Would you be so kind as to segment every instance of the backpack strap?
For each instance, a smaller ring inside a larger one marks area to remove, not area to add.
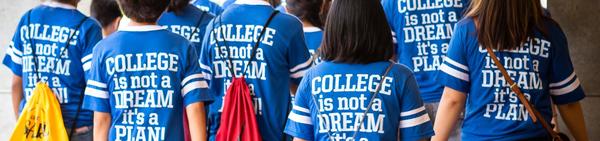
[[[199,30],[201,24],[203,20],[203,16],[204,17],[206,13],[207,12],[203,11],[195,26],[195,27],[192,31],[188,40],[191,41],[194,34],[195,34],[200,31]]]
[[[84,98],[85,88],[83,88],[80,93],[79,101],[78,106],[75,117],[70,129],[69,133],[69,139],[71,139],[76,130],[77,122],[81,112],[82,108],[83,100]],[[70,42],[75,34],[74,32],[73,34],[71,34],[67,40],[65,48],[61,51],[60,56],[62,56],[65,51],[70,47]],[[89,17],[84,17],[78,24],[75,29],[77,31],[81,26],[88,18]]]
[[[491,47],[486,47],[487,52],[492,59],[497,68],[500,70],[504,78],[509,85],[511,90],[515,93],[516,93],[518,99],[525,107],[531,117],[533,122],[536,123],[538,120],[552,138],[554,140],[558,141],[562,141],[561,137],[555,132],[554,132],[552,128],[547,122],[544,118],[534,106],[527,100],[525,96],[521,91],[519,87],[512,79],[509,75],[508,73],[493,51]]]
[[[34,74],[32,75],[36,76],[36,82],[42,81],[41,80],[41,75],[38,70],[37,57],[36,52],[36,48],[33,42],[33,35],[29,35],[29,39],[28,39],[30,46],[31,47],[33,52],[32,53],[33,61],[34,65],[33,72]],[[32,9],[27,12],[27,19],[28,24],[31,24],[32,24],[31,19],[31,14],[33,10],[34,9]],[[30,25],[26,25],[28,26]]]
[[[271,14],[267,21],[264,25],[259,36],[252,49],[252,54],[250,59],[247,63],[244,69],[242,76],[243,78],[246,73],[251,62],[255,60],[256,58],[256,56],[257,50],[267,29],[267,28],[270,24],[272,20],[280,11],[276,10],[274,10]]]

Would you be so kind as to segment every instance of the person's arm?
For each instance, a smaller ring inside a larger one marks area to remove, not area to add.
[[[291,84],[290,82],[290,91],[292,95],[295,95],[297,91],[298,87],[298,85],[292,82]]]
[[[21,77],[17,75],[13,75],[12,80],[11,90],[12,98],[13,112],[14,110],[15,119],[18,119],[19,117],[19,111],[20,103],[23,98],[23,88],[22,77]]]
[[[109,130],[111,125],[111,117],[110,113],[100,112],[94,112],[94,117],[93,136],[93,140],[96,141],[108,141]]]
[[[186,109],[188,120],[190,133],[192,141],[203,141],[207,140],[207,133],[206,114],[204,108],[204,102],[198,102],[187,106]]]
[[[558,105],[558,108],[561,116],[564,122],[567,126],[571,134],[574,136],[575,140],[580,141],[589,141],[588,137],[584,119],[580,103],[578,102],[575,102],[571,103],[562,105]]]
[[[293,141],[308,141],[303,139],[297,138],[293,138]]]
[[[447,86],[444,90],[440,104],[437,113],[434,126],[434,130],[436,134],[432,137],[432,141],[445,141],[449,139],[450,134],[454,128],[459,117],[464,108],[466,96],[465,93],[458,91],[448,87]]]

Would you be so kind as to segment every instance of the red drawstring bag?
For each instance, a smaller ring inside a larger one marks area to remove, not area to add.
[[[233,79],[231,84],[227,90],[224,99],[219,128],[216,135],[216,141],[260,141],[262,140],[256,119],[256,115],[253,104],[250,91],[245,79],[244,76],[250,63],[256,58],[256,52],[260,42],[266,30],[263,29],[260,34],[252,50],[252,55],[245,68],[242,75],[238,78],[233,68],[230,65],[229,70]],[[274,11],[269,18],[263,27],[266,29],[273,18],[280,11]],[[230,56],[228,56],[229,63],[233,64]]]

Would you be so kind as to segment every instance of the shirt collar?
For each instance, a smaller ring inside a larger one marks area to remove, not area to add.
[[[321,29],[317,27],[305,27],[303,28],[304,32],[317,32],[321,31]]]
[[[128,25],[120,28],[119,31],[124,31],[141,32],[153,31],[165,29],[167,28],[161,26],[155,25],[151,25],[135,26]]]
[[[54,1],[49,1],[45,2],[41,5],[44,5],[50,7],[60,8],[67,9],[76,9],[76,7],[68,4],[61,3]]]
[[[262,5],[271,6],[271,4],[265,1],[261,0],[238,0],[233,4],[246,5]]]

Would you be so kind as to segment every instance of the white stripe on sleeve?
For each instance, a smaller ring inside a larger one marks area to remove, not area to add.
[[[469,82],[469,74],[462,72],[459,71],[453,68],[452,68],[445,64],[444,64],[440,67],[440,71],[441,70],[446,73],[456,78]]]
[[[87,83],[89,85],[101,88],[107,88],[107,85],[104,83],[103,83],[96,81],[92,80],[88,80]]]
[[[205,88],[207,87],[207,83],[204,81],[193,81],[186,85],[185,84],[183,88],[182,89],[182,97],[183,97],[190,92],[196,89]]]
[[[297,72],[290,75],[291,78],[299,78],[303,77],[307,70],[303,70],[298,72]]]
[[[578,78],[574,80],[574,82],[567,86],[559,89],[550,89],[550,94],[556,96],[558,96],[566,94],[571,92],[578,88],[580,86],[580,82]]]
[[[573,72],[570,76],[563,80],[559,82],[555,83],[551,83],[550,82],[549,87],[556,87],[564,85],[572,80],[575,76],[575,72]]]
[[[312,121],[311,121],[310,117],[297,114],[293,112],[291,112],[289,116],[289,119],[295,122],[311,125],[312,125]]]
[[[182,80],[181,85],[185,85],[189,81],[193,79],[201,78],[205,77],[200,73],[198,74],[196,74],[190,75],[186,77]]]
[[[426,110],[427,109],[423,106],[420,107],[409,111],[403,112],[400,113],[400,116],[410,116],[421,112]]]
[[[6,55],[9,56],[10,56],[11,60],[15,63],[21,65],[22,63],[22,59],[21,57],[17,55],[13,52],[15,50],[12,48],[8,48],[6,51]]]
[[[210,66],[200,63],[200,68],[208,71],[212,73],[212,70]]]
[[[85,95],[91,96],[104,99],[108,99],[109,97],[108,98],[108,93],[105,91],[100,90],[93,88],[87,87],[85,91]]]
[[[312,59],[313,61],[312,57],[310,58],[305,62],[296,66],[291,69],[290,68],[290,72],[295,72],[299,70],[307,67],[312,64]]]
[[[294,105],[293,106],[293,110],[299,111],[305,113],[310,114],[310,110],[303,107],[298,106]]]
[[[84,71],[87,71],[91,69],[91,62],[87,62],[83,64],[82,67]]]
[[[452,65],[462,69],[467,72],[469,71],[468,67],[453,60],[447,57],[445,57],[444,60],[445,61]]]
[[[427,114],[423,114],[423,115],[416,118],[408,119],[409,120],[404,120],[400,121],[400,128],[408,128],[420,125],[429,121],[431,120]]]
[[[85,63],[92,59],[93,55],[94,54],[90,54],[88,55],[87,55],[80,60],[82,61],[80,62]]]

